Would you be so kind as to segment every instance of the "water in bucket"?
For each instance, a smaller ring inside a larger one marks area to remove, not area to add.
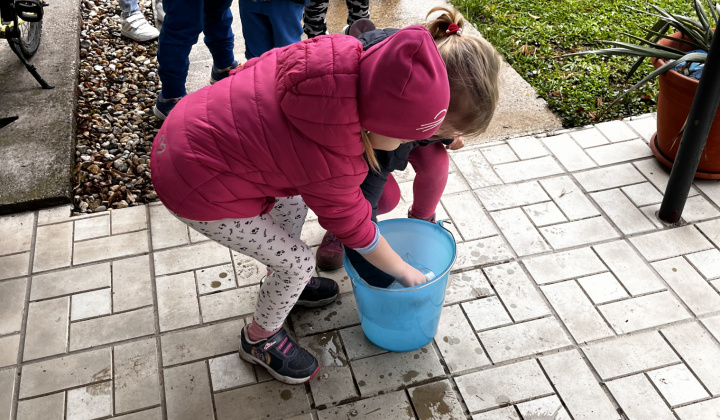
[[[432,281],[436,276],[434,272],[428,268],[419,263],[410,253],[406,253],[402,258],[406,262],[415,268],[427,277],[427,281]],[[396,280],[388,286],[388,288],[395,289],[403,288],[405,287]]]
[[[399,255],[413,259],[409,263],[417,268],[427,270],[426,275],[434,277],[429,281],[420,285],[408,288],[383,288],[373,287],[360,278],[346,255],[344,261],[346,269],[352,281],[353,289],[363,330],[367,338],[376,345],[387,350],[399,352],[411,351],[422,347],[431,341],[436,334],[450,271],[456,255],[455,241],[451,234],[442,227],[442,222],[435,224],[415,219],[392,219],[378,223],[380,231],[391,246]]]

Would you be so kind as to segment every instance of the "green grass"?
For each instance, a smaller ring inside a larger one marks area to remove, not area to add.
[[[597,40],[631,41],[618,33],[625,32],[641,36],[645,35],[641,28],[652,26],[657,19],[629,11],[625,5],[650,11],[649,2],[641,0],[450,0],[501,53],[507,61],[538,93],[561,118],[565,127],[575,127],[655,111],[656,81],[629,95],[611,109],[607,105],[653,69],[648,59],[629,81],[625,76],[635,60],[630,57],[603,57],[591,56],[559,58],[562,54],[603,47]],[[655,0],[651,2],[669,12],[695,18],[692,0]]]

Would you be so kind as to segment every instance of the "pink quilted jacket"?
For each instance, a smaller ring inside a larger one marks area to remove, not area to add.
[[[307,204],[318,216],[320,224],[351,248],[363,248],[373,241],[376,230],[370,219],[371,209],[359,187],[369,170],[364,160],[357,101],[359,61],[363,49],[360,41],[348,36],[325,36],[271,51],[253,60],[224,80],[188,95],[178,103],[155,138],[151,156],[152,178],[158,195],[167,208],[182,217],[200,221],[252,217],[270,212],[276,197],[301,195]]]

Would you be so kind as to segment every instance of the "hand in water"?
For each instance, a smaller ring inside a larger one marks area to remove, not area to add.
[[[412,287],[417,285],[422,284],[430,280],[427,276],[420,271],[413,267],[408,264],[408,269],[405,274],[402,278],[396,278],[396,281],[405,287]]]

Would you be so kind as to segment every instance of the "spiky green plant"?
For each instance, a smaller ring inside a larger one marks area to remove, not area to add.
[[[659,67],[645,77],[614,100],[608,107],[613,106],[629,93],[635,90],[656,77],[675,67],[678,63],[689,62],[704,63],[708,54],[693,52],[689,53],[673,48],[657,44],[662,39],[669,39],[689,45],[691,50],[698,50],[709,51],[714,34],[713,30],[718,24],[720,17],[720,4],[713,4],[711,0],[706,0],[709,7],[709,16],[699,0],[694,0],[694,6],[697,20],[685,16],[672,14],[657,6],[651,4],[656,13],[646,11],[627,6],[631,11],[657,17],[658,21],[649,29],[643,29],[647,34],[644,39],[624,32],[619,32],[637,42],[635,43],[601,40],[596,42],[613,46],[615,48],[609,48],[578,52],[564,55],[560,57],[584,55],[625,56],[637,57],[637,60],[626,76],[631,77],[646,58],[658,58],[666,60],[665,64]],[[671,38],[668,33],[679,32],[685,36],[682,38]]]

